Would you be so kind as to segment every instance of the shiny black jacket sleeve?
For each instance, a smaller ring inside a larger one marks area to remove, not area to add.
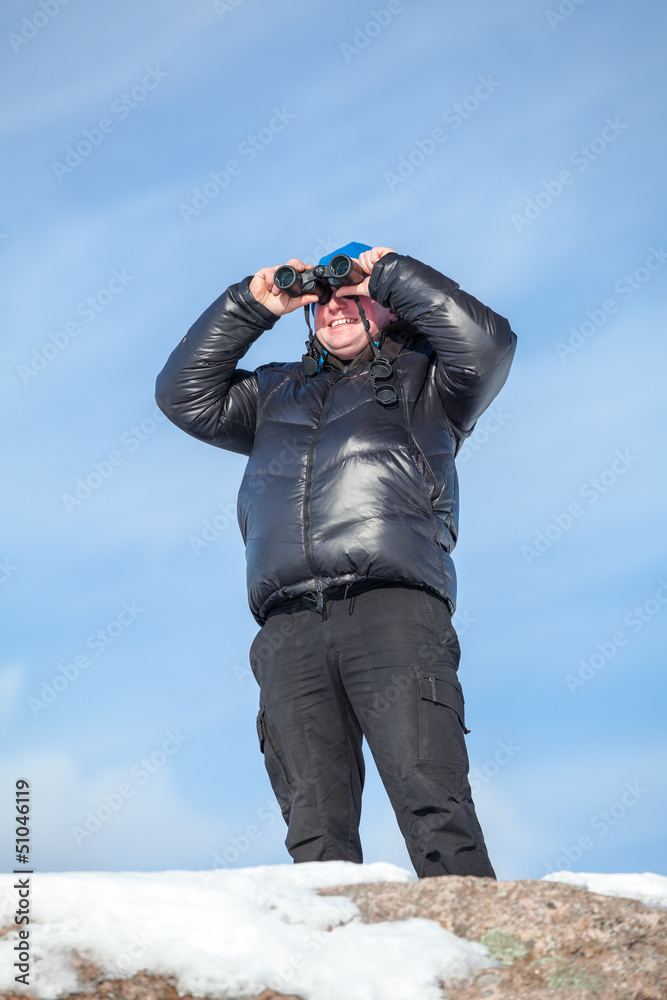
[[[156,401],[167,417],[181,429],[202,441],[244,455],[249,455],[253,445],[256,422],[257,392],[257,377],[255,373],[236,368],[239,362],[256,339],[275,324],[277,317],[257,301],[249,290],[247,278],[238,284],[230,286],[197,320],[170,356],[156,383]]]
[[[375,264],[369,285],[371,297],[417,328],[429,341],[436,353],[438,361],[438,387],[448,418],[461,439],[469,435],[479,417],[491,403],[506,381],[516,348],[516,336],[505,319],[462,290],[457,283],[430,267],[408,256],[391,253],[384,256]]]

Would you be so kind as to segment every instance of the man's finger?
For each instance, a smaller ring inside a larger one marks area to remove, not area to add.
[[[348,297],[356,295],[365,296],[369,296],[368,285],[368,280],[365,281],[357,285],[347,285],[341,286],[336,290],[334,294],[339,297]]]
[[[383,256],[388,253],[397,253],[397,251],[391,248],[385,247],[376,247],[369,251],[372,256],[373,261],[375,262]]]

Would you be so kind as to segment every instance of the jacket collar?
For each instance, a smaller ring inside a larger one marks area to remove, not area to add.
[[[351,370],[366,362],[372,361],[373,355],[371,345],[367,342],[360,352],[351,360],[345,361],[334,354],[330,352],[326,353],[323,368],[328,366],[340,371]],[[320,343],[316,339],[317,349],[323,352]]]

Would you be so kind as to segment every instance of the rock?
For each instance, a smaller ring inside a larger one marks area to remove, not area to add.
[[[504,968],[478,973],[472,980],[443,983],[443,996],[450,1000],[524,1000],[667,1000],[667,913],[634,900],[600,895],[580,887],[554,882],[531,881],[499,882],[486,878],[443,876],[406,883],[374,883],[318,889],[320,895],[345,895],[357,904],[366,922],[398,920],[416,916],[434,920],[453,933],[484,944]]]
[[[129,978],[121,980],[104,980],[91,983],[81,992],[69,994],[61,1000],[201,1000],[201,998],[179,993],[174,979],[165,976],[151,975],[143,972]],[[277,993],[271,990],[265,990],[259,996],[243,998],[246,1000],[303,1000],[299,997]],[[20,993],[0,991],[0,1000],[34,1000],[34,995],[24,991]],[[232,1000],[221,995],[219,1000]]]

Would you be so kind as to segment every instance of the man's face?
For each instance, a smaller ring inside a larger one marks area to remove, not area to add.
[[[350,360],[364,348],[368,340],[356,303],[352,297],[334,294],[326,305],[315,303],[314,316],[315,331],[318,339],[324,348],[344,360]],[[373,338],[388,325],[392,316],[391,311],[367,296],[360,296],[360,301],[370,325],[370,333]]]

